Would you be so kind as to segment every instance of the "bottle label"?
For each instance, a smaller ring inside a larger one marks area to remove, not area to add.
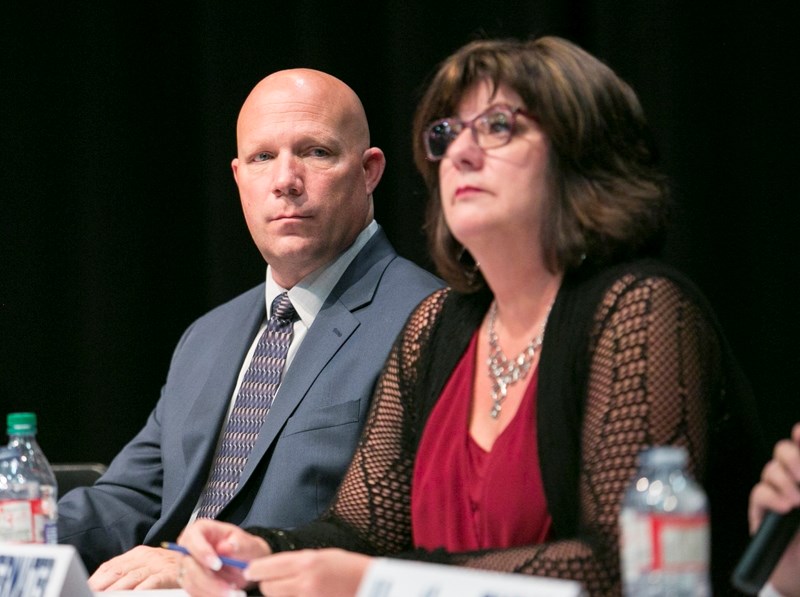
[[[621,514],[622,565],[624,578],[635,579],[652,573],[677,574],[708,571],[709,551],[709,522],[707,514],[686,514],[642,513],[626,509]]]
[[[42,533],[45,543],[52,544],[57,544],[57,504],[55,487],[51,485],[41,485],[41,507],[44,527]]]
[[[0,541],[24,543],[44,543],[44,518],[41,505],[41,499],[14,499],[0,500]]]

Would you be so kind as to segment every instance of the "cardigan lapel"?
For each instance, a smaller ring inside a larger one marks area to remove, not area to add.
[[[419,363],[429,363],[427,370],[421,373],[425,381],[418,385],[420,404],[424,422],[428,418],[446,383],[468,346],[473,335],[480,324],[493,298],[491,293],[487,288],[474,294],[464,294],[451,290],[445,298],[441,311],[432,328],[430,341],[424,348]],[[422,438],[417,436],[417,443]]]

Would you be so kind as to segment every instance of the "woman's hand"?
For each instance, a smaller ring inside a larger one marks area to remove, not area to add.
[[[773,458],[764,467],[760,481],[753,489],[750,496],[749,517],[751,534],[755,532],[760,525],[767,510],[783,513],[800,506],[800,423],[796,423],[792,431],[792,438],[778,442],[774,449]]]
[[[189,551],[192,557],[184,557],[178,574],[179,585],[194,597],[228,597],[233,594],[237,594],[235,590],[253,586],[245,577],[242,570],[229,566],[224,566],[218,556],[226,556],[248,562],[271,554],[271,549],[264,539],[248,533],[235,525],[202,518],[187,526],[178,538],[178,543]]]
[[[755,533],[762,521],[766,511],[770,510],[782,514],[800,506],[800,423],[796,423],[792,430],[791,439],[782,440],[776,444],[772,458],[764,467],[760,481],[750,493],[749,520],[751,533]],[[779,593],[788,597],[800,595],[800,575],[796,574],[800,566],[800,532],[798,532],[788,547],[770,578],[770,582]]]
[[[251,562],[244,575],[247,579],[258,583],[259,590],[265,595],[285,597],[354,597],[367,568],[373,559],[367,556],[338,549],[321,549],[290,552],[283,552]]]

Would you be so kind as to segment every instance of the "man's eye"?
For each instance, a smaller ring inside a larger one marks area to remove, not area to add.
[[[253,157],[253,161],[256,162],[262,162],[267,161],[272,158],[271,157],[269,153],[265,152],[260,152]]]
[[[309,151],[309,155],[310,155],[314,157],[326,157],[330,156],[330,152],[327,150],[323,148],[314,148]]]

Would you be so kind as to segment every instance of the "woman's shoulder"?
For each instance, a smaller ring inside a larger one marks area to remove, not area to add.
[[[431,328],[438,318],[443,305],[452,291],[446,287],[435,291],[421,301],[410,314],[407,320],[401,335],[401,345],[417,344],[422,336],[427,336]]]
[[[404,329],[401,341],[402,350],[415,354],[421,351],[432,359],[437,360],[458,351],[468,340],[479,325],[492,299],[491,293],[487,288],[474,293],[465,294],[449,288],[443,288],[435,292],[422,301],[410,316]]]
[[[664,293],[684,298],[704,308],[709,308],[702,292],[692,280],[676,267],[659,260],[649,258],[622,262],[595,268],[589,267],[584,271],[578,271],[568,278],[566,294],[594,304],[604,303],[627,296],[633,293],[654,292],[660,295]]]
[[[424,325],[433,325],[439,320],[460,322],[471,321],[482,318],[492,300],[492,295],[487,287],[473,293],[462,293],[447,287],[436,291],[424,299],[416,308],[409,319],[409,323],[415,326]]]
[[[435,291],[422,300],[412,312],[409,318],[407,326],[412,325],[416,327],[436,317],[441,310],[444,303],[452,291],[448,286]]]

